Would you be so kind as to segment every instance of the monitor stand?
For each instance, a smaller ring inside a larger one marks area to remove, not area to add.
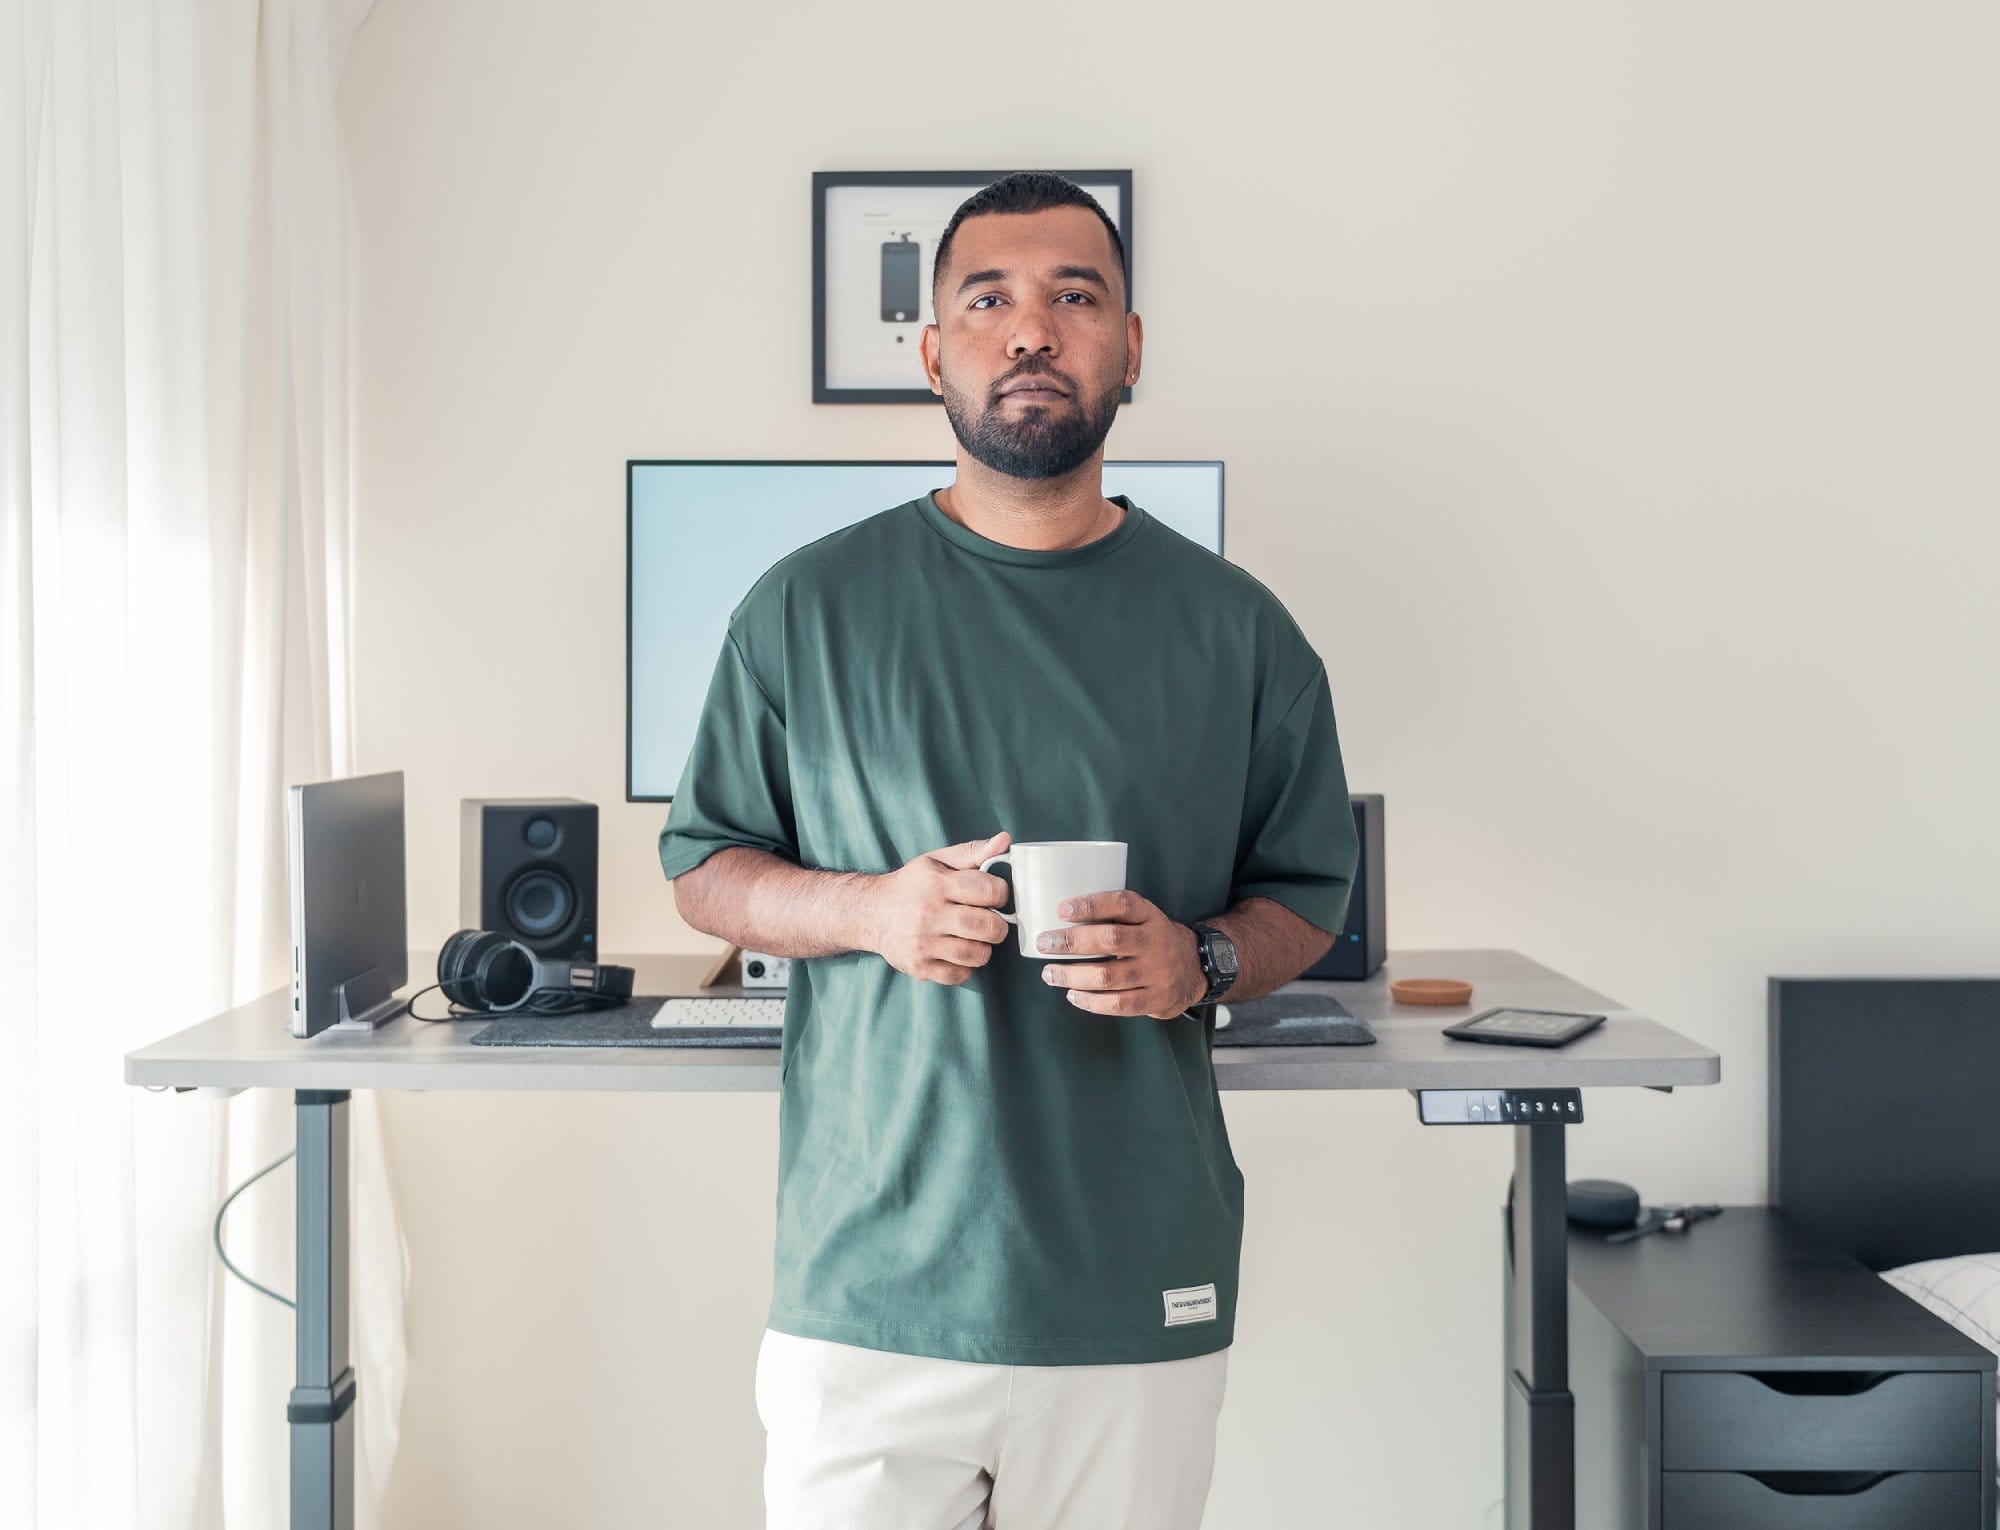
[[[373,1030],[391,1019],[403,1006],[394,996],[397,981],[384,967],[374,967],[335,986],[338,1018],[332,1029]]]

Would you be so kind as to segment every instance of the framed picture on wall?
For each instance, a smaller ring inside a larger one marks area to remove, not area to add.
[[[814,403],[938,403],[923,374],[919,340],[924,325],[935,321],[929,285],[938,241],[958,206],[976,190],[1003,177],[1006,171],[816,171],[812,178],[812,382]],[[1130,170],[1057,171],[1093,195],[1117,227],[1124,243],[1126,291],[1132,292],[1132,174]]]

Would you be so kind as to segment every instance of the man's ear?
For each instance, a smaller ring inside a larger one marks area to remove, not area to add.
[[[942,392],[939,345],[940,333],[938,325],[932,323],[923,326],[920,336],[920,353],[924,370],[932,392],[941,396]]]
[[[1143,327],[1138,313],[1134,310],[1126,315],[1128,351],[1128,359],[1126,371],[1126,387],[1135,384],[1140,372],[1143,343]]]

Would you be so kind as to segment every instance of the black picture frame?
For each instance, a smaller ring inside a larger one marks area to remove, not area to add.
[[[920,363],[913,352],[909,365],[920,381],[911,387],[829,385],[828,281],[827,274],[829,192],[852,187],[935,188],[948,194],[953,209],[974,191],[1004,177],[1009,171],[816,171],[812,175],[812,400],[817,404],[942,403],[921,381]],[[1124,273],[1129,306],[1136,309],[1133,284],[1133,210],[1132,171],[1128,170],[1064,170],[1055,172],[1085,187],[1115,185],[1120,206],[1113,216],[1124,245]],[[915,322],[922,321],[922,289],[928,285],[929,269],[917,259],[919,298]],[[1129,385],[1122,390],[1121,402],[1130,403],[1134,392]]]

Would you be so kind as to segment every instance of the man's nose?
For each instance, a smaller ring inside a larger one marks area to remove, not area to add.
[[[1040,312],[1026,312],[1016,320],[1009,339],[1009,355],[1016,358],[1030,350],[1055,355],[1059,350],[1055,327]]]

